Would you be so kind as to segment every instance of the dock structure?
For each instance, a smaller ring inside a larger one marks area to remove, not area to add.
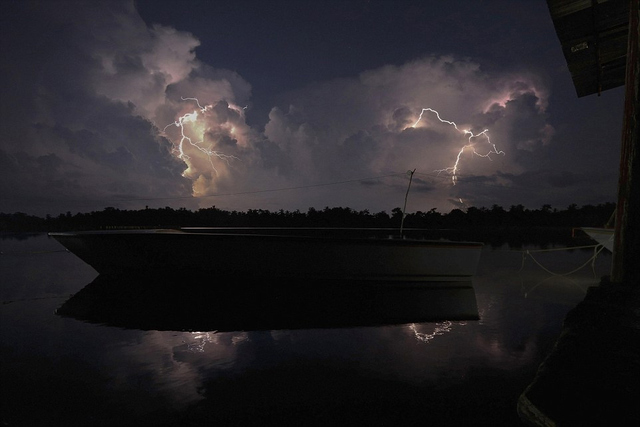
[[[640,104],[639,94],[640,80],[640,21],[639,0],[547,0],[548,7],[579,98],[624,85],[625,93],[614,245],[611,275],[602,279],[600,286],[591,288],[584,300],[568,313],[561,333],[552,351],[540,366],[537,375],[519,398],[517,409],[521,419],[528,425],[546,427],[599,425],[640,426],[640,407],[636,404],[640,391],[640,146],[639,140]]]
[[[627,63],[625,79],[625,100],[623,122],[618,195],[612,274],[612,283],[626,283],[640,288],[640,265],[638,261],[640,254],[640,143],[639,139],[640,129],[640,102],[639,97],[640,75],[640,65],[639,46],[640,42],[639,11],[638,0],[630,0],[628,49],[627,50]]]

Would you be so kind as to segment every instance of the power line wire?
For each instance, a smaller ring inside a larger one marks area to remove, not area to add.
[[[252,190],[224,193],[219,193],[200,196],[180,196],[158,197],[113,198],[111,199],[58,199],[58,201],[71,202],[98,202],[102,203],[109,202],[155,201],[160,200],[174,200],[197,199],[201,199],[213,197],[220,197],[244,195],[294,190],[319,187],[345,184],[379,179],[397,176],[403,176],[407,174],[403,172],[364,178],[360,178],[348,180],[330,182],[287,187],[274,188],[270,189]],[[9,201],[42,201],[42,199],[34,199],[24,198],[18,199],[0,198],[0,200]]]

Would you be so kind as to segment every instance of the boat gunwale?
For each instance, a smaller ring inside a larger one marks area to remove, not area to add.
[[[47,233],[52,237],[87,237],[98,236],[102,237],[147,236],[176,236],[176,238],[189,237],[200,239],[215,237],[219,240],[226,238],[231,239],[239,239],[254,240],[259,239],[275,241],[302,241],[318,243],[355,244],[397,246],[426,248],[430,247],[445,248],[480,248],[485,245],[481,242],[423,239],[399,237],[394,238],[372,237],[345,237],[306,235],[284,234],[240,233],[224,232],[192,232],[175,229],[143,229],[141,230],[95,230],[89,231],[55,232]],[[262,230],[263,228],[248,228],[244,230]],[[348,230],[365,231],[369,229],[343,229]],[[224,230],[230,231],[238,228]],[[290,230],[297,230],[292,228]]]

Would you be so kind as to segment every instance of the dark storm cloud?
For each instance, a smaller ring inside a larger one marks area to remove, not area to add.
[[[426,199],[415,198],[415,202],[425,207],[435,204],[444,209],[452,195],[457,201],[465,191],[454,184],[451,174],[457,161],[456,173],[462,176],[479,176],[494,182],[497,172],[519,174],[524,168],[518,161],[521,152],[530,152],[549,143],[554,130],[546,120],[547,90],[533,75],[517,74],[486,75],[475,62],[451,56],[422,58],[400,66],[388,66],[365,72],[356,78],[323,82],[283,96],[280,103],[290,106],[287,111],[274,107],[264,134],[288,156],[287,173],[294,175],[303,173],[317,180],[326,180],[336,176],[344,176],[346,171],[367,175],[377,175],[416,168],[421,173],[431,173],[436,177],[425,186],[416,185],[415,192],[429,195]],[[486,136],[469,139],[468,129],[478,136],[487,129]],[[399,190],[395,184],[390,184],[389,193]],[[426,108],[440,112],[440,120],[434,111]]]
[[[436,187],[433,182],[418,177],[414,177],[412,183],[411,192],[421,193],[425,194],[430,193],[436,190]]]
[[[588,177],[584,175],[582,176],[572,172],[564,170],[535,170],[525,172],[517,175],[513,174],[508,174],[498,173],[498,177],[508,180],[517,186],[525,188],[535,189],[546,188],[564,188],[582,183],[588,183]]]
[[[601,199],[612,192],[610,149],[598,140],[614,138],[610,125],[601,126],[595,106],[577,127],[567,121],[571,108],[552,104],[551,91],[556,70],[542,72],[549,45],[558,49],[553,31],[528,46],[526,35],[545,30],[546,9],[521,24],[491,20],[494,15],[522,20],[524,11],[511,13],[495,4],[464,3],[459,7],[393,1],[393,6],[352,3],[342,8],[314,5],[314,21],[298,19],[304,8],[289,8],[287,2],[260,6],[260,31],[241,19],[253,14],[233,2],[238,33],[212,34],[211,25],[229,28],[219,15],[175,13],[176,2],[138,3],[166,9],[169,20],[163,25],[141,18],[133,1],[8,2],[2,18],[1,116],[3,132],[0,136],[0,211],[26,210],[55,213],[75,208],[77,200],[115,201],[132,198],[132,208],[154,203],[192,207],[216,205],[225,208],[305,209],[311,206],[347,206],[357,209],[388,210],[402,203],[408,180],[407,170],[416,169],[409,210],[471,205],[560,203],[577,196],[577,202]],[[254,100],[252,83],[237,71],[218,68],[217,57],[236,59],[253,77],[268,69],[273,82],[296,81],[281,87],[269,111],[265,99]],[[269,113],[250,124],[246,117],[256,103]],[[260,194],[255,191],[308,186],[314,189]],[[365,19],[378,25],[365,26],[377,43],[357,32]],[[500,39],[501,51],[486,59],[492,50],[486,43]],[[320,31],[311,38],[306,27],[333,29],[329,37]],[[203,4],[194,4],[194,10],[224,10]],[[315,184],[345,182],[342,186],[319,187]],[[189,16],[180,26],[170,24],[182,16]],[[442,123],[429,108],[439,111],[441,119],[458,124]],[[335,23],[353,22],[353,31]],[[555,67],[564,63],[560,51]],[[569,75],[564,68],[560,75],[568,81]],[[479,136],[469,140],[468,130]],[[283,31],[262,33],[276,27]],[[231,197],[210,198],[221,193]],[[309,35],[292,39],[290,34]]]
[[[581,204],[598,204],[608,200],[602,197],[610,186],[607,180],[607,173],[603,171],[597,171],[590,173],[580,173],[559,169],[535,169],[517,173],[503,173],[499,172],[490,177],[461,178],[459,186],[460,196],[463,200],[473,200],[473,205],[489,207],[495,204],[507,207],[513,205],[520,204],[537,209],[544,204],[549,204],[556,207],[563,208],[579,199]],[[575,193],[572,198],[567,198],[567,192]]]
[[[63,210],[66,202],[70,206],[83,200],[109,199],[123,192],[132,197],[183,196],[189,194],[188,182],[180,176],[183,166],[171,155],[168,142],[158,137],[152,123],[136,114],[137,105],[104,96],[96,86],[96,76],[102,73],[105,65],[100,56],[104,52],[112,52],[111,70],[113,75],[136,76],[142,68],[140,57],[118,49],[115,39],[122,38],[121,42],[137,44],[136,31],[121,32],[135,27],[135,20],[129,20],[133,10],[130,4],[120,2],[70,3],[63,8],[56,2],[10,2],[12,23],[2,22],[12,30],[3,32],[3,64],[2,71],[3,93],[2,110],[3,122],[10,123],[1,140],[4,159],[10,159],[12,173],[2,172],[3,187],[11,188],[9,200],[3,200],[2,210],[11,210],[20,203],[44,197],[49,201],[59,199],[58,209]],[[110,79],[100,79],[99,88],[109,88]],[[157,76],[150,76],[149,85],[156,85]]]

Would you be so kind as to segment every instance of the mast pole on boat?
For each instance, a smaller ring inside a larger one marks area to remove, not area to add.
[[[416,170],[415,168],[406,172],[409,174],[409,181],[407,189],[405,196],[403,209],[402,214],[401,225],[400,230],[400,234],[402,237],[405,217],[406,215],[406,209],[407,201],[412,181],[413,174],[414,174]]]

